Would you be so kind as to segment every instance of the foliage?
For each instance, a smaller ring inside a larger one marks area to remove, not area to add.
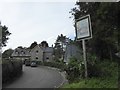
[[[79,82],[80,83],[75,83],[68,85],[67,89],[68,88],[108,88],[117,87],[117,82],[118,74],[117,69],[118,71],[117,63],[112,61],[113,59],[115,62],[115,57],[114,57],[117,51],[118,52],[120,49],[120,44],[118,40],[119,38],[120,24],[118,20],[118,16],[120,15],[120,4],[118,3],[113,3],[91,2],[76,2],[76,4],[78,7],[73,8],[70,13],[74,16],[74,19],[72,20],[76,21],[76,19],[80,19],[79,18],[88,14],[90,14],[91,18],[91,19],[93,38],[89,40],[86,40],[86,48],[89,52],[87,60],[87,66],[89,78],[86,80],[81,78]],[[75,64],[75,68],[79,66],[73,62],[78,62],[76,61],[72,61],[70,65],[73,67]],[[76,27],[74,23],[74,25],[76,31]],[[79,78],[80,77],[76,78],[79,79]],[[84,66],[83,69],[84,71]],[[77,41],[76,43],[78,43]],[[80,41],[79,43],[81,43]],[[71,76],[70,78],[72,78]]]
[[[54,67],[62,70],[63,72],[66,68],[66,67],[65,63],[61,62],[44,62],[44,65],[47,66]]]
[[[115,62],[111,61],[111,63],[109,60],[105,60],[97,64],[101,67],[101,70],[105,73],[103,77],[94,77],[86,79],[80,79],[79,82],[75,83],[68,84],[63,86],[62,88],[117,88],[118,82],[118,71],[117,73],[118,69],[118,64]]]
[[[78,60],[74,57],[73,57],[71,58],[70,59],[70,60],[67,66],[66,71],[68,75],[69,76],[67,76],[69,81],[71,82],[76,81],[77,78],[79,80],[81,78],[85,78],[85,73],[84,62],[83,58],[80,58],[80,60]],[[105,72],[101,70],[101,66],[99,65],[100,61],[98,59],[95,55],[91,55],[90,52],[87,56],[87,68],[88,76],[89,78],[96,77],[101,77],[105,75]]]
[[[21,46],[16,47],[22,49],[24,48]]]
[[[80,63],[76,58],[72,57],[74,58],[70,58],[70,62],[68,63],[66,71],[67,73],[67,77],[70,82],[74,81],[77,77],[77,80],[79,77],[80,79],[80,77],[83,73],[83,68],[84,67],[80,66]],[[82,64],[81,63],[81,65],[82,65]],[[82,68],[81,69],[81,67],[82,67]]]
[[[11,81],[16,77],[21,74],[22,70],[22,61],[14,60],[3,59],[2,62],[2,82],[3,84],[7,83]]]
[[[48,41],[42,41],[41,43],[42,47],[48,47],[49,46],[47,42]]]
[[[104,74],[103,73],[101,70],[101,68],[98,64],[99,62],[100,64],[100,62],[96,56],[95,55],[91,55],[89,52],[87,55],[87,63],[88,77],[92,78],[90,77],[100,77]]]
[[[6,50],[2,53],[2,58],[11,58],[11,56],[14,50],[10,49]]]
[[[118,48],[120,48],[120,46],[118,46],[118,35],[119,35],[118,31],[120,31],[120,26],[118,22],[120,21],[118,21],[118,17],[120,10],[120,4],[118,3],[112,3],[94,2],[90,3],[86,2],[77,2],[76,5],[79,5],[77,6],[81,8],[74,8],[71,10],[71,14],[74,16],[74,20],[75,20],[85,15],[90,14],[91,18],[92,29],[93,33],[93,38],[88,41],[87,42],[87,47],[89,51],[90,52],[96,54],[100,59],[101,60],[105,58],[113,60],[111,59],[113,59],[113,55],[118,51]]]
[[[66,39],[66,36],[62,36],[64,35],[62,33],[59,37],[59,34],[56,41],[59,42],[59,41],[64,43]]]
[[[55,61],[59,60],[62,56],[62,50],[61,46],[57,43],[56,43],[54,48],[53,55],[55,55],[54,59]]]
[[[2,45],[1,43],[0,47],[2,47],[6,46],[7,40],[9,39],[8,35],[9,36],[12,34],[8,31],[8,27],[4,26],[6,25],[2,26],[1,25],[0,23],[0,27],[2,27]]]
[[[54,52],[53,54],[55,55],[55,60],[59,60],[61,57],[62,59],[62,57],[64,54],[63,47],[63,43],[67,42],[66,41],[66,35],[65,37],[62,33],[59,37],[59,34],[58,36],[55,43]]]
[[[40,61],[36,61],[37,63],[37,65],[42,65],[44,64]]]
[[[37,45],[37,42],[35,40],[30,46],[29,48],[32,49]]]

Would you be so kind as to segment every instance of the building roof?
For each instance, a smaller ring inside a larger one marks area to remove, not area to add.
[[[53,52],[53,47],[44,47],[46,48],[42,47],[43,52],[50,52],[48,53],[52,52],[51,53]]]
[[[69,59],[72,57],[74,57],[79,60],[81,58],[82,52],[76,45],[72,44],[68,44],[66,48],[64,59],[65,62],[69,62]]]
[[[12,54],[12,56],[30,56],[30,54],[29,50],[22,48],[16,48]]]
[[[36,45],[33,49],[29,49],[21,48],[16,48],[12,54],[13,57],[26,57],[31,56],[30,52],[32,52],[37,46],[39,50],[40,48],[43,52],[48,53],[53,53],[53,47],[43,47],[39,45]]]
[[[40,49],[44,52],[54,53],[53,52],[53,47],[42,47],[42,46],[38,44],[38,45],[35,46],[31,51],[35,49],[36,47],[40,47],[38,48]]]

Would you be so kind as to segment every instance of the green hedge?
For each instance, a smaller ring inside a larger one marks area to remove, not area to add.
[[[44,62],[44,65],[47,66],[58,68],[62,70],[63,72],[66,68],[66,65],[62,62]]]
[[[6,59],[8,60],[3,59],[2,64],[2,82],[3,84],[8,82],[12,80],[16,77],[20,75],[22,72],[22,61],[20,60],[12,60]]]
[[[44,64],[40,61],[37,61],[37,65],[42,65]]]

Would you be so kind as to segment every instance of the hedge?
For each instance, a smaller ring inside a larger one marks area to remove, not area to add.
[[[47,66],[58,68],[62,70],[63,72],[66,68],[66,65],[64,63],[60,62],[44,62],[44,65]]]
[[[3,84],[13,80],[14,78],[20,75],[21,75],[22,71],[22,61],[20,60],[13,60],[7,59],[3,59],[2,62],[2,82]]]

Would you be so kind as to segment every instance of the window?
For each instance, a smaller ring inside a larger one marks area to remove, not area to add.
[[[18,54],[18,51],[15,51],[16,54]]]
[[[49,59],[49,57],[46,57],[46,59]]]
[[[38,50],[35,52],[38,53]]]
[[[25,52],[23,51],[21,51],[21,54],[25,54]]]
[[[38,59],[38,57],[35,58]]]

